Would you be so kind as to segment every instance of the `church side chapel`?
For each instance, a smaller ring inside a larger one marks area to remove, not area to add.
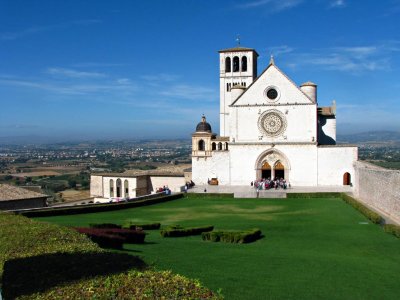
[[[336,145],[336,104],[334,100],[330,107],[319,107],[317,100],[317,85],[310,81],[298,86],[276,66],[273,56],[265,70],[257,78],[257,63],[258,53],[252,48],[236,47],[219,51],[220,61],[220,134],[213,133],[211,126],[204,115],[192,136],[192,180],[197,184],[207,184],[211,178],[217,178],[219,185],[249,185],[251,181],[270,178],[282,178],[293,186],[328,186],[351,185],[354,177],[354,163],[358,158],[358,150],[356,146],[348,146]]]

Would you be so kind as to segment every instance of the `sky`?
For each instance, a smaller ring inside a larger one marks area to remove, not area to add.
[[[219,50],[236,46],[239,34],[241,46],[253,48],[260,54],[258,61],[258,75],[266,68],[272,53],[278,67],[298,85],[309,80],[318,84],[318,105],[329,106],[334,99],[337,103],[337,134],[347,134],[372,130],[400,130],[400,0],[352,0],[218,0],[152,0],[146,1],[62,0],[0,0],[0,137],[41,137],[70,140],[84,139],[189,138],[204,112],[215,133],[219,133]]]

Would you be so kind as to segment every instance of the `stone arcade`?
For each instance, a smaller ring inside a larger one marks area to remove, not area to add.
[[[197,184],[207,184],[209,178],[217,178],[220,185],[249,185],[251,181],[262,178],[275,177],[284,178],[293,186],[327,186],[350,185],[355,174],[354,167],[358,154],[358,147],[336,145],[336,106],[334,101],[331,107],[318,107],[317,98],[317,85],[311,82],[306,82],[299,87],[276,66],[272,56],[269,64],[259,77],[257,77],[257,51],[249,48],[238,47],[219,51],[220,59],[220,135],[213,134],[211,127],[204,116],[192,136],[192,179]]]

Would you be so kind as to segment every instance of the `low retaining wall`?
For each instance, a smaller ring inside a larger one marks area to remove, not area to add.
[[[364,162],[359,161],[355,163],[355,185],[354,194],[357,199],[363,203],[371,207],[381,214],[385,215],[400,225],[400,171],[387,169]]]

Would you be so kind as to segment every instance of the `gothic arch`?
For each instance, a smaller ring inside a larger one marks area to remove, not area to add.
[[[274,148],[270,148],[270,149],[263,151],[257,158],[254,165],[256,173],[256,177],[257,179],[261,178],[263,166],[267,163],[271,166],[273,166],[272,170],[273,170],[272,174],[270,175],[274,176],[274,170],[275,167],[279,167],[281,171],[283,166],[285,180],[288,181],[289,177],[289,172],[291,168],[290,163],[288,159],[284,153]]]

